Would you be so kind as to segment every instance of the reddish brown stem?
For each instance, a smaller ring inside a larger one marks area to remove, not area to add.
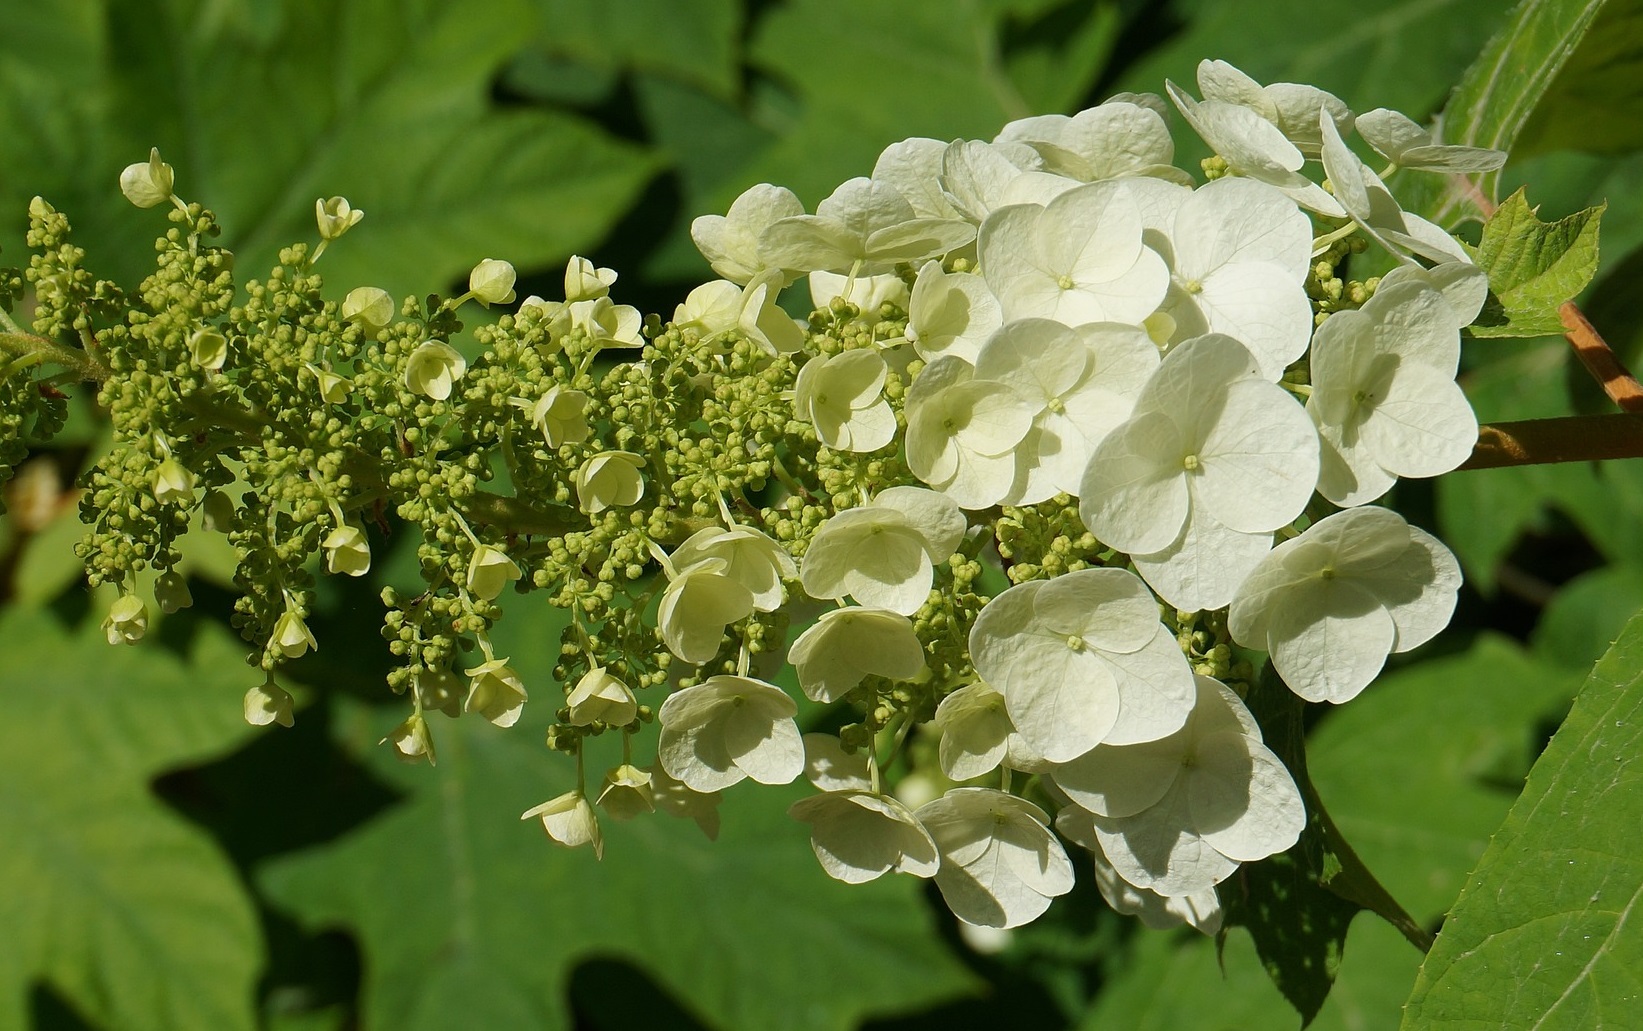
[[[1472,457],[1460,466],[1461,470],[1580,461],[1595,461],[1643,457],[1643,419],[1629,413],[1506,422],[1482,426]]]
[[[1629,413],[1643,413],[1643,386],[1625,367],[1618,357],[1573,301],[1567,301],[1560,307],[1559,314],[1566,331],[1565,335],[1583,365],[1619,408]]]

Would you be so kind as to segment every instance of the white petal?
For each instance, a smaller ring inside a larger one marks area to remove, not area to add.
[[[1263,381],[1247,380],[1228,385],[1223,411],[1200,446],[1200,474],[1193,483],[1195,505],[1202,503],[1217,521],[1242,532],[1255,533],[1276,530],[1300,515],[1318,482],[1318,435],[1306,411],[1283,389]]]
[[[1233,733],[1217,733],[1198,741],[1197,763],[1188,779],[1188,794],[1195,827],[1200,836],[1225,857],[1241,861],[1255,861],[1291,848],[1305,826],[1305,811],[1301,796],[1288,771],[1272,752],[1260,744]]]
[[[810,733],[802,736],[805,758],[805,777],[819,791],[827,792],[851,790],[867,790],[871,787],[870,771],[867,752],[863,751],[853,755],[845,752],[838,736],[826,733]]]
[[[1156,620],[1154,637],[1141,649],[1128,653],[1103,653],[1102,657],[1113,674],[1119,691],[1120,705],[1118,718],[1103,740],[1106,744],[1122,745],[1158,739],[1172,733],[1185,723],[1193,708],[1195,695],[1191,669],[1174,636]]]
[[[1396,652],[1408,651],[1428,641],[1447,625],[1453,613],[1462,579],[1460,567],[1452,553],[1435,537],[1416,527],[1409,527],[1410,547],[1399,559],[1368,574],[1360,574],[1360,581],[1370,588],[1387,607],[1397,629]]]
[[[1237,869],[1238,863],[1226,857],[1190,830],[1191,816],[1184,785],[1178,784],[1156,805],[1130,818],[1095,818],[1093,822],[1097,840],[1116,871],[1129,883],[1169,896],[1187,895],[1210,889]]]
[[[1102,745],[1055,768],[1050,775],[1054,783],[1079,806],[1101,817],[1129,817],[1158,804],[1184,770],[1182,759],[1188,738],[1187,732],[1183,730],[1157,741],[1125,746]]]
[[[1394,645],[1396,635],[1392,618],[1374,594],[1350,579],[1312,579],[1293,587],[1274,607],[1268,629],[1268,645],[1275,668],[1291,690],[1308,701],[1341,703],[1352,699],[1378,675]]]
[[[1185,445],[1175,421],[1163,412],[1140,412],[1110,434],[1097,447],[1080,484],[1080,515],[1083,522],[1102,542],[1125,552],[1160,550],[1177,538],[1188,515],[1190,503],[1182,461]]]
[[[1250,534],[1230,529],[1196,508],[1177,539],[1170,547],[1153,553],[1131,555],[1135,568],[1162,599],[1180,609],[1194,611],[1216,609],[1230,604],[1238,586],[1271,547],[1271,533]]]

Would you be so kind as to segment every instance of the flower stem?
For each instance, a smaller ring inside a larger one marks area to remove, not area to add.
[[[25,333],[8,333],[0,333],[0,350],[19,359],[36,357],[41,361],[54,363],[72,371],[82,380],[103,383],[111,376],[111,370],[94,356],[80,350],[64,346],[45,338]]]

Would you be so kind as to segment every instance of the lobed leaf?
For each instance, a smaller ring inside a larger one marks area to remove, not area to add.
[[[1474,260],[1489,274],[1490,297],[1469,332],[1476,337],[1531,337],[1560,334],[1564,331],[1558,308],[1583,290],[1596,272],[1598,261],[1598,228],[1605,205],[1590,208],[1554,222],[1543,222],[1529,205],[1522,189],[1501,204],[1485,223]]]

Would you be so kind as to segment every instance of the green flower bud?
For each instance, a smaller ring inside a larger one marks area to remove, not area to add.
[[[513,266],[505,261],[487,258],[480,262],[472,271],[469,282],[469,288],[474,297],[486,306],[493,303],[509,303],[515,299],[514,283],[517,277]]]
[[[120,189],[129,201],[140,208],[149,208],[168,202],[173,197],[174,174],[171,166],[161,161],[158,149],[153,147],[148,161],[131,164],[124,169],[120,176]]]
[[[345,198],[339,196],[328,199],[316,199],[316,219],[321,239],[327,242],[340,238],[348,229],[360,222],[365,214],[362,210],[353,209]]]

